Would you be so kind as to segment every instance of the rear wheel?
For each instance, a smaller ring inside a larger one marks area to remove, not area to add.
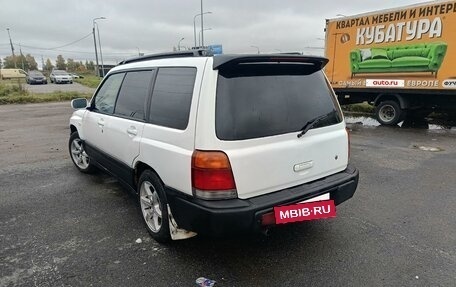
[[[85,150],[83,142],[80,138],[77,132],[73,132],[70,137],[69,142],[69,150],[71,158],[74,164],[78,170],[84,173],[94,173],[95,168],[91,162],[90,159]]]
[[[403,118],[405,114],[404,113],[397,102],[393,101],[383,101],[385,102],[381,102],[376,108],[375,111],[376,119],[383,125],[395,125],[399,123]]]
[[[167,205],[167,201],[163,186],[157,175],[150,170],[146,170],[141,175],[138,184],[139,205],[144,222],[148,231],[157,242],[165,243],[170,241],[171,239],[169,228],[169,223]]]

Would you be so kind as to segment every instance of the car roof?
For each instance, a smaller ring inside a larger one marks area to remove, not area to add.
[[[263,54],[256,54],[248,55],[250,54],[213,55],[212,51],[204,49],[197,49],[191,50],[154,54],[138,57],[125,60],[119,63],[119,66],[127,64],[156,60],[201,57],[214,57],[212,68],[215,70],[226,66],[253,63],[271,63],[304,64],[313,66],[313,70],[321,70],[328,63],[328,59],[326,58],[314,56],[307,56],[296,53]]]

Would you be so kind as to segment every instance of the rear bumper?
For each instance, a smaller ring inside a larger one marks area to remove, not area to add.
[[[319,180],[268,194],[248,199],[240,199],[213,201],[206,201],[194,198],[177,191],[168,188],[166,189],[168,202],[170,205],[173,215],[179,227],[202,234],[220,236],[225,234],[254,232],[262,230],[261,221],[261,216],[266,213],[273,211],[274,206],[291,204],[296,203],[324,194],[329,193],[331,198],[338,205],[352,197],[358,185],[359,171],[350,164],[346,170]]]
[[[30,78],[29,83],[32,84],[47,84],[47,80],[37,80],[33,79],[32,81]]]

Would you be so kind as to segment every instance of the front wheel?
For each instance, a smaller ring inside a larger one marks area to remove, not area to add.
[[[395,125],[397,124],[403,119],[404,113],[397,102],[393,101],[385,101],[381,103],[376,107],[375,111],[376,119],[383,125]]]
[[[139,205],[144,222],[148,231],[157,242],[164,243],[169,242],[171,239],[169,227],[169,223],[167,205],[167,200],[163,186],[157,175],[150,170],[146,170],[141,175],[138,184]]]
[[[74,164],[78,170],[84,173],[93,173],[95,169],[94,165],[91,163],[90,158],[87,154],[85,150],[84,145],[77,132],[73,132],[70,137],[69,142],[69,150],[71,158]]]

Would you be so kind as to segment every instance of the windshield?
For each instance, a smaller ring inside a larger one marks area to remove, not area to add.
[[[306,123],[323,115],[330,115],[314,124],[312,129],[335,124],[342,122],[342,115],[335,98],[321,70],[314,73],[314,69],[301,65],[269,64],[248,64],[224,70],[219,70],[216,104],[216,133],[218,138],[224,140],[240,140],[271,136],[300,131]]]
[[[58,75],[67,75],[69,74],[65,71],[61,70],[55,70],[54,69],[53,74]]]
[[[30,71],[29,74],[31,76],[42,76],[44,75],[40,72],[36,71]]]

